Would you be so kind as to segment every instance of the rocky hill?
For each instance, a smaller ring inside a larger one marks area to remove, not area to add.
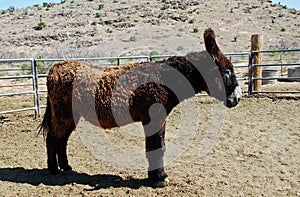
[[[264,34],[264,48],[300,48],[300,11],[295,10],[279,4],[275,4],[268,0],[230,0],[224,1],[202,0],[153,0],[149,1],[141,0],[137,1],[129,0],[73,0],[55,4],[36,5],[22,9],[10,9],[0,11],[0,58],[41,57],[47,58],[56,57],[87,57],[149,54],[151,51],[160,54],[182,54],[192,51],[204,49],[202,34],[205,29],[209,27],[213,28],[218,36],[217,39],[224,52],[249,51],[251,34]]]

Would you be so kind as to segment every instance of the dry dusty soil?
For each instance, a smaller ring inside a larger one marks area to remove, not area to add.
[[[128,154],[137,152],[140,157],[144,149],[144,139],[140,136],[143,132],[140,125],[136,123],[123,128],[106,131],[89,126],[82,120],[75,132],[71,135],[68,148],[69,161],[73,168],[72,172],[62,173],[57,176],[50,175],[46,168],[46,151],[45,142],[42,135],[37,135],[37,130],[40,120],[33,120],[32,112],[23,112],[14,114],[0,115],[0,196],[300,196],[300,119],[300,101],[296,98],[290,98],[244,97],[236,108],[228,109],[221,106],[212,99],[205,97],[195,97],[185,101],[175,108],[168,118],[167,131],[167,146],[166,159],[168,164],[166,168],[170,178],[170,184],[164,188],[152,188],[146,180],[146,170],[133,170],[140,163],[137,158],[128,158]],[[6,99],[1,98],[1,109],[6,105],[18,104],[22,100],[10,97]],[[111,145],[117,147],[125,153],[119,157],[119,153],[106,154]],[[107,144],[97,137],[99,133],[105,134]],[[134,135],[126,134],[126,130],[134,131]],[[22,102],[26,101],[25,97]]]

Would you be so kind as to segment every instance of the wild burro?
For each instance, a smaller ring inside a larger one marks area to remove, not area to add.
[[[84,117],[89,122],[107,129],[118,127],[134,122],[141,122],[144,128],[146,147],[146,155],[149,164],[148,173],[148,178],[153,182],[154,186],[163,186],[169,178],[164,169],[165,136],[166,118],[175,106],[185,99],[192,97],[197,93],[203,91],[223,102],[228,107],[233,107],[238,104],[241,96],[241,90],[237,81],[232,64],[222,53],[216,43],[215,34],[210,28],[204,32],[206,51],[190,53],[182,57],[172,57],[163,61],[155,62],[134,63],[123,66],[108,68],[101,71],[80,61],[65,61],[54,64],[50,70],[47,79],[48,94],[47,101],[47,107],[40,128],[46,137],[46,141],[49,171],[53,174],[57,174],[61,171],[68,171],[72,169],[68,162],[66,149],[69,136],[76,127],[80,117]]]

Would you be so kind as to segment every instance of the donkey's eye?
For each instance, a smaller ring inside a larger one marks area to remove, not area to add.
[[[229,70],[225,70],[223,71],[224,75],[226,75],[230,76],[231,75],[231,71]]]

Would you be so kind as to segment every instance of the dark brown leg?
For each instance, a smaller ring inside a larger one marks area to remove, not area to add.
[[[164,181],[167,179],[168,175],[165,173],[164,168],[164,160],[163,160],[165,149],[165,124],[158,132],[153,135],[149,136],[148,137],[147,132],[145,128],[146,140],[146,156],[148,160],[149,164],[148,173],[148,178],[155,183]]]
[[[68,163],[67,154],[67,143],[69,136],[70,135],[65,135],[58,141],[57,148],[58,163],[61,170],[65,171],[69,171],[73,169],[71,167]]]
[[[63,136],[63,137],[60,138],[57,145],[57,150],[58,162],[60,169],[64,171],[68,171],[72,170],[72,167],[68,164],[67,153],[67,142],[71,133],[75,129],[76,125],[74,122],[72,119],[70,127],[67,130]],[[77,120],[76,122],[78,122]]]
[[[57,143],[58,141],[56,137],[52,136],[50,132],[47,135],[46,142],[47,150],[48,162],[47,160],[48,166],[48,170],[49,170],[51,174],[59,174],[59,170],[58,168],[56,156],[57,148]]]
[[[48,163],[48,168],[51,174],[58,174],[61,170],[66,171],[68,171],[72,169],[70,165],[68,164],[67,153],[67,142],[69,137],[71,133],[75,128],[75,124],[73,120],[70,127],[65,127],[69,129],[64,129],[64,127],[60,128],[60,132],[56,132],[56,134],[61,133],[63,137],[58,137],[54,136],[50,131],[47,135],[46,143],[47,143]],[[58,164],[59,165],[60,171],[58,168]]]

